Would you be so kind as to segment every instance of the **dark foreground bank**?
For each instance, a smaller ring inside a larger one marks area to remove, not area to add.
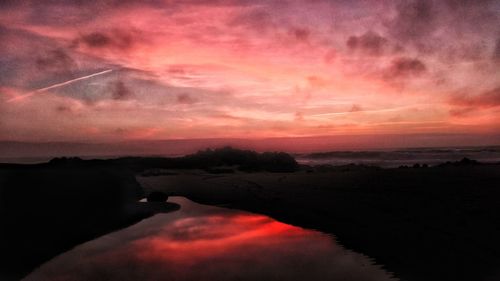
[[[74,163],[69,161],[36,165],[0,165],[0,280],[18,280],[42,263],[76,245],[129,225],[160,211],[166,212],[177,209],[179,205],[164,203],[141,203],[137,201],[144,197],[144,192],[136,181],[133,173],[124,168],[107,164]]]
[[[201,203],[226,206],[264,214],[290,224],[334,234],[344,246],[372,257],[403,280],[457,281],[464,280],[487,281],[500,280],[500,164],[482,164],[468,160],[431,167],[417,165],[392,169],[355,165],[335,167],[326,165],[317,167],[299,166],[292,157],[283,153],[258,153],[225,148],[213,151],[209,150],[181,158],[123,158],[107,160],[55,159],[49,163],[36,165],[0,165],[0,256],[0,280],[16,280],[54,256],[78,244],[138,221],[159,211],[173,210],[179,206],[162,203],[151,205],[139,204],[137,200],[158,190],[167,194],[184,196]]]

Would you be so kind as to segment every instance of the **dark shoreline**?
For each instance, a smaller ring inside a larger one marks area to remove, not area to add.
[[[457,281],[462,280],[492,281],[500,279],[500,195],[500,164],[483,164],[466,159],[430,167],[422,165],[385,169],[363,165],[323,166],[314,167],[297,165],[293,158],[281,153],[257,154],[253,152],[223,149],[218,151],[207,151],[183,158],[125,158],[105,160],[83,160],[76,158],[55,159],[49,163],[32,165],[0,164],[0,215],[2,219],[0,245],[3,261],[0,265],[0,278],[13,281],[28,273],[43,262],[81,243],[137,222],[160,211],[172,211],[179,207],[163,203],[146,205],[137,201],[153,191],[161,191],[167,194],[183,196],[200,203],[244,210],[267,215],[283,222],[332,234],[347,248],[367,255],[403,280]]]

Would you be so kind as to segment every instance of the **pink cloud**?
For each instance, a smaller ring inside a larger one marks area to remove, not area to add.
[[[87,139],[87,135],[75,131],[61,115],[66,113],[79,128],[96,127],[94,137],[98,140],[228,137],[312,136],[345,133],[404,133],[469,130],[475,121],[485,128],[495,128],[495,118],[482,118],[479,109],[498,106],[498,77],[494,73],[499,36],[484,27],[474,33],[468,32],[474,14],[488,14],[492,8],[488,5],[464,9],[464,21],[459,25],[444,24],[445,20],[457,19],[455,9],[444,2],[431,7],[410,1],[407,5],[396,5],[390,1],[354,3],[352,7],[340,1],[289,1],[285,5],[277,2],[219,1],[192,1],[166,4],[154,1],[121,3],[109,0],[98,6],[93,2],[75,4],[58,2],[28,1],[6,5],[0,12],[0,57],[1,115],[11,139],[53,140]],[[479,94],[448,96],[460,86]],[[107,70],[112,72],[69,84],[65,82]],[[472,42],[483,41],[485,46],[472,56],[457,56],[477,49]],[[440,44],[436,44],[433,37],[438,30],[446,30]],[[469,65],[477,60],[489,71],[478,71]],[[493,18],[480,18],[478,25],[499,23]],[[386,13],[388,4],[396,14]],[[15,101],[7,109],[5,100]],[[447,83],[435,83],[438,76]],[[421,10],[423,14],[414,13],[412,7]],[[424,103],[428,103],[417,112],[415,108]],[[453,57],[453,65],[444,59]],[[426,14],[428,21],[418,21]],[[490,114],[497,116],[498,112],[491,109]],[[492,90],[482,90],[488,84]],[[125,131],[117,134],[117,127]]]

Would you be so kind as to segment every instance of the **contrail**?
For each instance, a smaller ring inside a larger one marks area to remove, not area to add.
[[[31,92],[11,98],[11,99],[7,100],[7,102],[12,102],[17,100],[21,100],[34,95],[34,94],[46,91],[51,89],[56,88],[63,86],[82,80],[105,74],[110,72],[114,70],[113,69],[110,69],[103,71],[74,79],[60,83],[55,84],[50,86],[35,90]]]

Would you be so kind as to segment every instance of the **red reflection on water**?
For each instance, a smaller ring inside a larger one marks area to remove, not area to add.
[[[231,215],[225,214],[181,219],[164,227],[155,237],[150,237],[136,241],[137,257],[144,261],[148,261],[161,259],[169,263],[175,263],[192,264],[200,262],[205,259],[212,259],[218,256],[240,256],[243,252],[250,253],[257,249],[274,248],[304,237],[307,231],[300,228],[278,222],[264,216],[249,214],[239,214]]]
[[[133,226],[82,245],[52,260],[26,278],[26,280],[41,281],[49,280],[80,281],[88,280],[99,281],[108,281],[112,280],[131,281],[143,280],[147,281],[170,280],[195,281],[206,280],[235,280],[246,281],[269,280],[285,280],[294,281],[303,280],[384,281],[393,280],[386,272],[372,265],[364,256],[346,251],[337,245],[331,237],[322,233],[296,227],[278,222],[268,217],[239,211],[200,205],[182,198],[174,198],[183,207],[179,211],[163,215],[159,215]]]

